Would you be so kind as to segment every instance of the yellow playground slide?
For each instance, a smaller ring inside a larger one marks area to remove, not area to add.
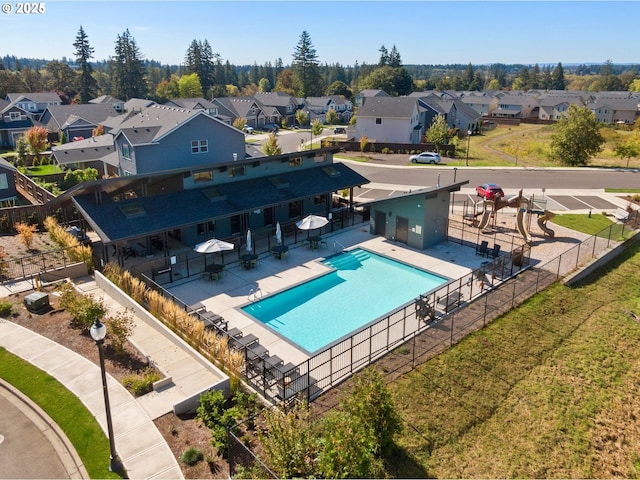
[[[545,225],[547,221],[552,219],[556,215],[548,210],[544,210],[544,214],[537,219],[538,225],[545,235],[547,235],[553,239],[556,232]]]

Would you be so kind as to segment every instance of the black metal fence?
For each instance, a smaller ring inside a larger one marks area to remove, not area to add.
[[[44,252],[39,252],[29,256],[17,258],[8,258],[0,261],[0,275],[3,282],[27,279],[43,274],[66,268],[71,265],[83,262],[87,264],[91,264],[91,255],[89,251],[76,246]]]

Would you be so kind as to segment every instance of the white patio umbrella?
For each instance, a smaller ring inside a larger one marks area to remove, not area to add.
[[[215,253],[225,251],[233,250],[235,246],[231,243],[227,242],[214,238],[206,241],[198,244],[194,247],[194,250],[199,253],[205,253],[203,254],[211,253]]]
[[[297,227],[302,230],[312,230],[320,228],[328,224],[329,223],[328,219],[324,217],[311,214],[298,222],[296,224]]]
[[[248,253],[251,253],[252,251],[252,238],[250,228],[247,232],[246,241],[246,249]]]
[[[276,235],[275,233],[277,244],[280,245],[282,244],[282,236],[281,227],[279,221],[277,222],[276,231]]]

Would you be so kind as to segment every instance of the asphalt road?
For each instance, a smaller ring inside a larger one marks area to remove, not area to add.
[[[471,188],[484,183],[497,183],[504,188],[515,189],[591,189],[610,188],[633,189],[640,188],[640,169],[566,168],[525,168],[481,167],[451,167],[446,165],[446,157],[440,165],[408,165],[408,155],[389,155],[375,154],[368,163],[350,162],[350,167],[366,177],[373,183],[422,186],[438,184],[438,175],[440,175],[440,183],[468,180]],[[278,135],[278,142],[284,152],[299,151],[301,145],[307,145],[311,139],[310,130],[281,130]],[[325,129],[320,137],[344,137],[344,135],[334,136],[332,129]],[[266,135],[256,136],[256,149],[266,139]],[[312,137],[316,142],[318,137]]]
[[[381,161],[375,164],[349,162],[350,167],[375,183],[403,185],[434,185],[438,183],[438,175],[440,175],[440,183],[452,183],[455,175],[455,181],[468,180],[470,188],[485,183],[496,183],[505,188],[581,189],[590,189],[611,188],[634,189],[640,188],[640,170],[581,168],[564,169],[560,168],[546,169],[478,167],[459,167],[455,170],[443,164],[434,166],[430,165],[406,166],[408,161],[388,159],[383,166]]]

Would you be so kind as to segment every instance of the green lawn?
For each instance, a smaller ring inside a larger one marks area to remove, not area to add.
[[[389,474],[396,477],[467,478],[636,478],[640,475],[640,430],[637,426],[637,413],[640,409],[637,387],[640,382],[640,323],[629,312],[640,314],[640,247],[636,246],[574,288],[556,284],[440,355],[391,384],[397,406],[405,422],[405,432],[398,442],[401,448],[389,465]]]
[[[58,173],[62,173],[61,167],[51,164],[49,165],[32,166],[27,168],[27,174],[30,176],[41,176],[54,174]]]
[[[10,383],[40,406],[61,428],[74,446],[91,478],[122,478],[118,475],[108,470],[110,451],[108,439],[94,418],[80,400],[55,379],[49,375],[0,347],[0,377]]]
[[[629,229],[625,229],[623,225],[613,221],[608,217],[602,214],[594,214],[590,216],[585,214],[562,214],[554,217],[552,222],[561,226],[592,235],[596,235],[618,241],[623,240],[630,231]]]

